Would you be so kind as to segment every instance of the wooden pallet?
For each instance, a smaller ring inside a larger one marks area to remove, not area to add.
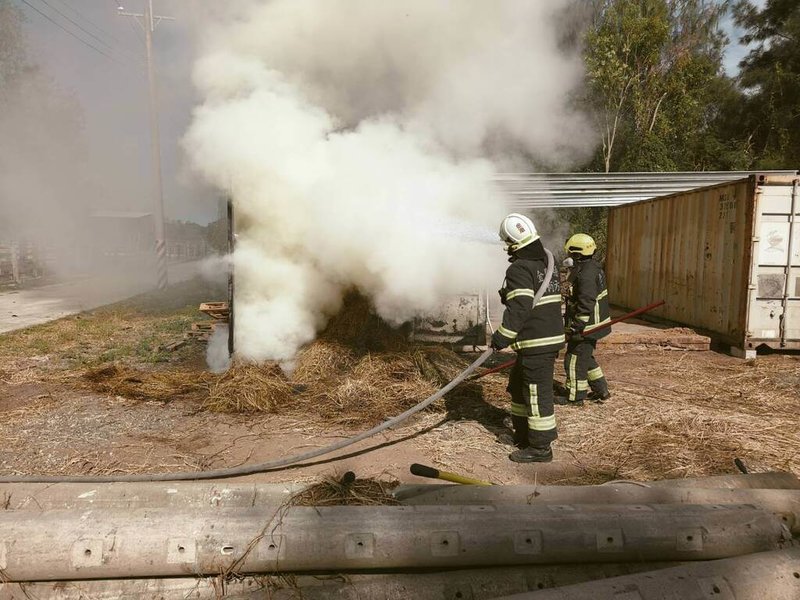
[[[228,302],[205,302],[200,304],[199,311],[210,316],[211,317],[220,321],[228,321],[230,313]]]
[[[190,331],[186,332],[185,336],[199,339],[203,341],[207,341],[215,331],[219,325],[224,323],[221,321],[201,321],[192,323]]]

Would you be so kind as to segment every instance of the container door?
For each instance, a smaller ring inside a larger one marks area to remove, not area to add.
[[[800,348],[800,203],[797,180],[790,184],[780,185],[761,184],[758,201],[753,250],[753,279],[754,289],[748,309],[748,347],[753,348],[763,344],[775,349],[786,348]]]
[[[422,318],[414,319],[411,337],[412,341],[441,343],[450,345],[457,349],[469,349],[486,344],[486,331],[487,305],[484,293],[456,295],[443,298],[436,313]]]

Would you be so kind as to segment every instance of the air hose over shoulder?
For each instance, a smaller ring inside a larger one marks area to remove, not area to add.
[[[359,442],[399,424],[441,398],[464,381],[471,373],[488,359],[494,351],[489,347],[478,358],[455,378],[435,393],[406,411],[364,432],[322,448],[262,463],[214,470],[185,472],[141,474],[114,476],[64,476],[22,475],[0,476],[0,483],[97,483],[130,482],[183,481],[218,479],[236,477],[280,469],[334,452]],[[554,259],[550,250],[545,250],[548,260],[545,278],[533,300],[534,307],[548,286],[554,270]]]

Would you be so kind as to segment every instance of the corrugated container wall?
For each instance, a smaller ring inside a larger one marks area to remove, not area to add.
[[[667,304],[655,311],[656,316],[713,333],[716,338],[750,354],[761,344],[776,348],[800,348],[800,226],[797,176],[753,175],[744,179],[617,207],[610,211],[606,268],[610,298],[613,304],[632,309],[663,298]]]

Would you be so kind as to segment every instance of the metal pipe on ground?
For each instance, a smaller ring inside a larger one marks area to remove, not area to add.
[[[638,600],[708,600],[712,598],[723,600],[797,600],[800,596],[800,547],[780,551],[760,553],[735,558],[684,565],[677,567],[540,591],[536,591],[501,597],[496,600],[596,600],[600,598],[627,598]]]
[[[0,585],[0,600],[31,598],[39,600],[116,600],[123,597],[127,600],[184,600],[188,598],[195,600],[242,599],[298,600],[341,600],[345,598],[368,598],[372,600],[440,600],[444,598],[480,600],[488,600],[500,596],[585,582],[685,564],[672,562],[648,563],[639,562],[617,564],[545,565],[447,571],[440,573],[353,574],[347,575],[298,576],[288,580],[275,577],[248,577],[223,583],[217,578],[189,578],[106,580],[75,580],[67,582],[40,582]]]
[[[800,534],[800,490],[722,489],[655,487],[651,488],[626,485],[588,486],[497,486],[427,485],[412,489],[406,488],[395,493],[396,498],[406,505],[505,505],[602,504],[695,504],[714,505],[749,504],[769,511],[777,516],[796,534]]]
[[[490,506],[411,506],[283,507],[270,514],[262,508],[220,511],[159,509],[105,510],[0,511],[0,566],[7,581],[30,581],[183,576],[187,574],[256,573],[432,568],[561,563],[706,560],[776,549],[792,537],[787,528],[770,513],[750,506],[658,505],[510,505],[499,508]]]

